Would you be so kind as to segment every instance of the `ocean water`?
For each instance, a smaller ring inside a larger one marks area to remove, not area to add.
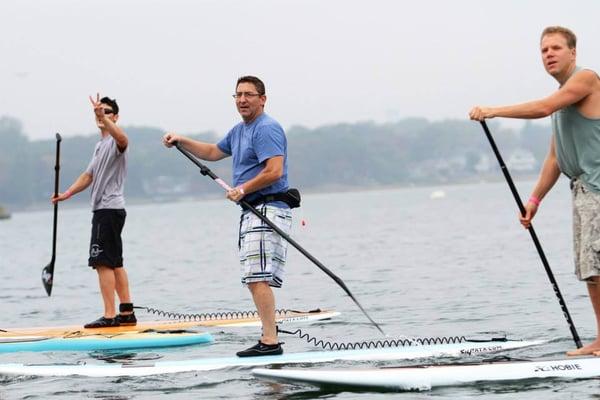
[[[529,234],[518,225],[516,205],[505,182],[303,195],[303,207],[294,214],[293,238],[342,279],[371,316],[380,324],[389,337],[489,336],[491,331],[520,339],[547,339],[548,344],[509,353],[513,357],[561,356],[575,344]],[[249,293],[239,282],[236,239],[239,209],[226,200],[187,201],[129,206],[124,235],[124,254],[135,304],[183,313],[253,310]],[[309,386],[275,384],[255,379],[246,368],[233,368],[218,371],[131,378],[109,378],[0,376],[0,399],[92,398],[97,399],[259,399],[357,398],[454,399],[486,398],[499,399],[599,399],[599,380],[564,381],[549,380],[502,384],[481,384],[416,393],[326,392]],[[53,296],[47,297],[39,275],[51,256],[52,210],[45,211],[14,214],[11,220],[0,221],[0,299],[2,307],[2,327],[80,324],[96,318],[103,312],[95,273],[86,266],[91,214],[88,208],[60,207]],[[334,308],[343,314],[329,322],[298,326],[313,336],[335,342],[353,342],[382,338],[347,295],[327,276],[290,246],[284,287],[276,291],[277,308],[299,309]],[[563,179],[545,200],[533,224],[583,342],[595,337],[595,324],[585,285],[575,280],[571,252],[571,214],[568,182]],[[217,341],[210,346],[132,351],[129,356],[136,359],[175,360],[232,355],[237,351],[253,344],[260,334],[259,328],[219,329],[210,330]],[[103,354],[82,352],[0,353],[0,362],[77,362],[102,363]],[[312,350],[312,346],[297,337],[281,336],[286,352]],[[522,196],[527,196],[534,182],[516,182]],[[138,320],[152,320],[156,317],[139,311]],[[444,197],[432,198],[433,191],[444,191]],[[356,367],[382,364],[355,362]],[[416,363],[404,360],[393,365]]]

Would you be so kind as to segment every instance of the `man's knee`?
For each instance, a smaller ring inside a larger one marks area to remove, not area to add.
[[[592,276],[587,279],[586,282],[589,285],[595,286],[599,284],[600,284],[600,276]]]
[[[97,265],[93,267],[99,275],[100,274],[106,273],[106,272],[111,270],[111,268],[107,266],[103,265]]]
[[[247,284],[247,285],[249,289],[253,294],[255,293],[259,293],[263,292],[267,290],[271,290],[271,289],[268,282],[266,281],[260,281],[256,282],[252,282]]]

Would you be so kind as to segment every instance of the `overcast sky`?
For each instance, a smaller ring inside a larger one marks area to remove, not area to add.
[[[105,0],[92,2],[80,0],[0,0],[0,116],[13,116],[23,121],[25,133],[32,139],[52,138],[56,130],[66,136],[95,132],[91,108],[87,96],[97,92],[117,98],[121,108],[121,124],[153,126],[182,133],[212,130],[223,133],[240,120],[231,97],[237,77],[247,74],[257,75],[266,82],[268,99],[266,110],[286,128],[295,125],[313,127],[331,123],[365,121],[386,122],[414,116],[436,120],[467,117],[468,110],[475,104],[494,105],[523,101],[548,95],[557,85],[544,71],[539,56],[539,35],[545,26],[559,24],[572,28],[578,36],[578,63],[600,71],[600,0],[555,1],[545,0],[360,1],[350,0]]]

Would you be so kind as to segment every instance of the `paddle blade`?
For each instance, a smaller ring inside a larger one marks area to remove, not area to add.
[[[54,260],[47,265],[47,266],[43,268],[41,276],[44,287],[49,297],[51,295],[53,280]]]

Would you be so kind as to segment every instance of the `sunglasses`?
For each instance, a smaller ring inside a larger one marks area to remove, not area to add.
[[[114,110],[105,108],[104,110],[104,114],[114,114]]]

